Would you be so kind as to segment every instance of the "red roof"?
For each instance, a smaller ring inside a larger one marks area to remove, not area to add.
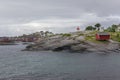
[[[99,32],[96,34],[101,35],[111,35],[109,33],[105,32]]]

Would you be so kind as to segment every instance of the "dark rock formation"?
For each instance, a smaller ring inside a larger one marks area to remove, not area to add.
[[[57,36],[57,38],[53,37],[55,38],[51,38],[51,37],[46,39],[42,39],[44,40],[38,42],[35,44],[28,45],[25,50],[32,51],[41,51],[46,50],[44,51],[48,50],[57,51],[61,51],[66,50],[72,52],[76,52],[91,51],[96,52],[100,51],[103,52],[101,51],[105,52],[103,51],[107,52],[117,50],[119,50],[120,46],[119,43],[113,42],[109,41],[111,42],[105,43],[97,43],[89,42],[84,40],[83,37],[78,37],[74,38],[66,37]]]

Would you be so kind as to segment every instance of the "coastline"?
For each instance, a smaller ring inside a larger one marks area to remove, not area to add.
[[[69,35],[55,35],[51,37],[44,38],[40,40],[38,40],[35,44],[31,44],[26,47],[27,48],[23,50],[28,51],[50,51],[48,50],[53,51],[63,51],[65,50],[71,52],[83,52],[87,51],[94,52],[102,52],[117,51],[115,50],[119,51],[120,49],[120,43],[112,40],[111,39],[107,41],[96,41],[95,39],[91,40],[86,40],[86,38],[85,34],[84,34],[80,32],[75,32],[77,33],[72,33]],[[92,35],[94,38],[94,35],[92,34],[87,33],[87,35]],[[81,35],[82,34],[84,35]]]

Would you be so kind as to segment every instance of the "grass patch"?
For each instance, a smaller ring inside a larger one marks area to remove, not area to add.
[[[84,34],[83,33],[79,33],[78,36],[84,36]]]
[[[62,34],[63,37],[70,37],[72,35],[70,34],[65,33],[67,34]]]
[[[111,39],[115,41],[120,42],[120,32],[109,32],[110,36],[110,40]]]
[[[120,42],[120,33],[118,32],[112,32],[110,33],[111,37],[112,40]]]

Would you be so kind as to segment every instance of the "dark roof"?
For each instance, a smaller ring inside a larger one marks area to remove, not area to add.
[[[109,33],[105,32],[99,32],[96,34],[101,35],[111,35]]]

